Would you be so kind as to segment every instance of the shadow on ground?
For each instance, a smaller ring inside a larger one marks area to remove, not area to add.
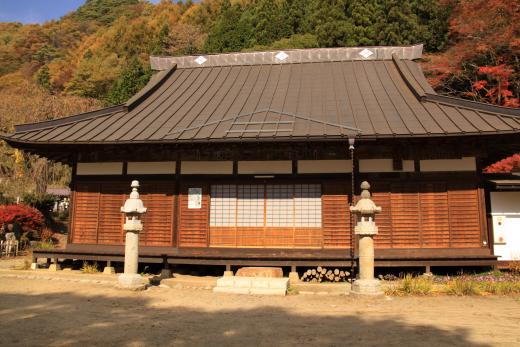
[[[159,307],[139,293],[130,298],[103,296],[84,296],[66,292],[37,295],[4,294],[0,298],[0,345],[9,346],[195,346],[201,345],[208,346],[355,346],[463,346],[474,345],[468,339],[468,331],[460,328],[455,332],[449,332],[429,326],[405,324],[396,320],[365,320],[351,312],[338,316],[338,314],[298,315],[276,307],[263,307],[254,309],[206,311],[189,309],[185,307]],[[165,296],[175,294],[170,290]]]

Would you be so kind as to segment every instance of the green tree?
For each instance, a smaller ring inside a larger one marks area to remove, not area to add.
[[[141,63],[137,58],[133,58],[127,68],[123,71],[120,77],[115,81],[106,98],[107,103],[111,105],[123,104],[144,87],[151,77],[151,69],[145,69]]]
[[[50,80],[51,78],[48,66],[46,65],[45,65],[39,69],[36,75],[36,83],[43,88],[47,90],[51,90],[51,82]]]
[[[157,39],[151,50],[151,54],[155,55],[159,55],[163,54],[170,45],[170,41],[169,37],[170,33],[170,28],[168,24],[169,23],[164,23],[160,31]]]
[[[250,22],[242,18],[243,10],[242,6],[239,4],[231,4],[229,0],[224,0],[217,20],[210,30],[209,34],[204,46],[204,50],[211,53],[216,52],[223,52],[240,51],[249,45],[253,36],[253,30]]]
[[[258,44],[261,45],[267,45],[284,37],[288,37],[293,33],[290,24],[285,21],[284,13],[282,11],[282,6],[279,1],[267,0],[257,0],[250,5],[242,15],[242,21],[246,20],[252,27],[253,36],[248,44],[248,47]]]
[[[310,13],[309,24],[314,30],[313,34],[316,36],[321,47],[331,47],[344,46],[345,38],[349,23],[346,14],[347,4],[347,0],[328,0],[314,3]]]
[[[119,17],[126,14],[125,8],[129,5],[135,5],[139,3],[139,0],[87,0],[79,9],[72,13],[73,18],[79,21],[87,21],[89,20],[97,22],[103,25],[108,25],[110,24]]]
[[[418,17],[418,20],[420,24],[425,26],[425,30],[422,33],[422,38],[421,42],[424,42],[426,51],[435,52],[442,50],[445,46],[448,40],[449,26],[449,18],[451,11],[451,6],[445,5],[441,5],[438,1],[424,0],[414,0],[410,2],[412,10]]]

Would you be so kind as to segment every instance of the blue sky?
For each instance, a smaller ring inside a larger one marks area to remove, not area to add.
[[[21,22],[25,24],[32,23],[42,23],[48,20],[57,19],[66,14],[76,9],[86,1],[84,0],[0,0],[0,22]],[[160,0],[151,0],[151,2],[157,3]]]

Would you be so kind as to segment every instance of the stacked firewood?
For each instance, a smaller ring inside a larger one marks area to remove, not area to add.
[[[337,268],[333,269],[328,269],[324,267],[319,266],[316,268],[309,269],[301,275],[301,280],[307,282],[343,282],[348,280],[350,273],[347,271],[341,270]]]

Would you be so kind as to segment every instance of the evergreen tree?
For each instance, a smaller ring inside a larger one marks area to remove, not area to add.
[[[410,2],[412,10],[418,17],[419,23],[426,27],[422,34],[421,42],[424,42],[426,51],[435,52],[443,49],[447,43],[449,28],[449,18],[451,10],[451,6],[443,6],[438,3],[438,1],[424,0],[414,0]]]
[[[284,37],[288,37],[293,33],[291,29],[290,24],[286,22],[282,11],[282,7],[278,1],[268,0],[257,0],[250,5],[243,14],[242,21],[247,20],[247,22],[251,24],[254,35],[248,45],[250,47],[257,44],[262,45],[267,45]]]
[[[343,46],[344,44],[345,35],[348,29],[348,22],[346,14],[347,0],[327,0],[325,1],[315,2],[310,9],[310,18],[308,19],[310,27],[314,28],[313,34],[316,36],[321,47],[332,47]]]
[[[381,44],[378,36],[381,29],[381,23],[383,16],[384,18],[383,8],[379,0],[352,0],[349,4],[347,11],[348,20],[349,24],[347,28],[343,42],[344,46],[364,46]]]
[[[204,46],[204,50],[211,53],[218,52],[223,52],[240,51],[248,46],[253,35],[251,24],[242,18],[243,10],[242,6],[239,4],[231,4],[229,0],[224,0],[217,20],[211,29]]]
[[[51,88],[51,80],[50,73],[49,69],[47,65],[45,65],[39,69],[36,75],[36,83],[41,87],[49,91]]]
[[[417,16],[413,13],[410,5],[408,1],[388,0],[383,0],[384,15],[380,17],[382,20],[379,24],[379,40],[378,44],[383,45],[407,45],[419,43],[425,35],[426,27],[420,24]]]
[[[144,68],[140,61],[136,58],[134,58],[116,81],[110,89],[106,98],[107,103],[111,105],[115,105],[124,103],[144,87],[151,77],[151,70]]]
[[[159,33],[158,37],[151,50],[151,54],[155,55],[159,55],[164,54],[165,50],[169,47],[170,43],[169,35],[170,33],[170,28],[168,24],[169,23],[164,23]]]

